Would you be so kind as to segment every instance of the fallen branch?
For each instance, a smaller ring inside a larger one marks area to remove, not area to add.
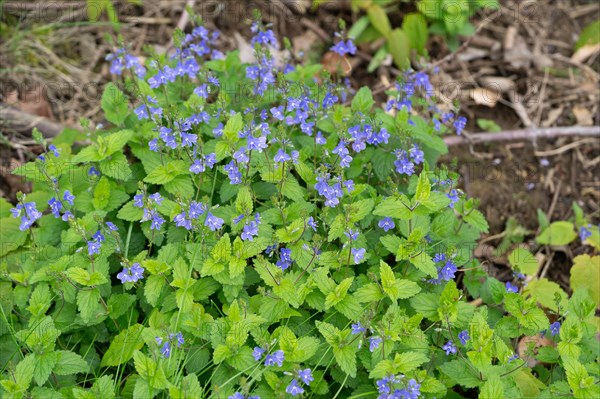
[[[452,136],[444,137],[444,142],[449,146],[466,145],[471,144],[497,142],[516,141],[528,140],[532,141],[541,138],[552,138],[570,136],[587,136],[600,137],[600,126],[585,127],[581,126],[572,126],[570,127],[533,128],[520,130],[511,130],[489,133],[479,133],[460,136]]]
[[[22,134],[30,135],[34,128],[37,128],[45,138],[52,138],[61,133],[65,126],[52,121],[46,118],[31,114],[4,103],[0,103],[0,130],[5,131],[11,129]]]

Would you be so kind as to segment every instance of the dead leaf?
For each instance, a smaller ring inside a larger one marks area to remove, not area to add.
[[[505,33],[504,42],[504,58],[514,69],[521,69],[529,67],[533,58],[533,54],[528,47],[526,42],[523,37],[520,36],[516,27],[510,26]]]
[[[321,62],[324,68],[332,74],[337,74],[340,72],[345,76],[349,76],[352,70],[352,66],[347,57],[343,57],[336,53],[331,51],[324,54]]]
[[[52,110],[48,101],[45,89],[41,86],[36,86],[21,93],[21,95],[16,91],[8,92],[6,98],[5,102],[27,113],[38,116],[47,118],[51,120],[55,120]]]
[[[554,346],[554,342],[550,339],[546,337],[541,336],[539,333],[534,336],[527,336],[522,338],[519,342],[517,350],[520,358],[528,364],[528,367],[532,368],[533,367],[541,362],[536,359],[535,355],[537,355],[539,348],[547,346]]]
[[[564,109],[563,105],[558,107],[558,108],[551,109],[548,113],[548,115],[546,119],[542,122],[542,127],[549,127],[553,125],[561,115]]]
[[[583,126],[591,126],[594,124],[592,115],[588,109],[580,105],[575,105],[572,110],[573,114],[574,114],[577,121],[577,124]]]
[[[571,58],[571,61],[578,63],[582,63],[596,53],[600,51],[600,43],[596,44],[591,44],[585,45],[580,48],[575,52]]]
[[[497,104],[498,100],[501,96],[501,93],[491,88],[487,87],[479,87],[470,91],[470,97],[474,100],[476,104],[480,105],[484,105],[488,107],[493,108]]]
[[[479,79],[481,85],[487,88],[490,88],[499,92],[504,93],[515,89],[516,85],[514,81],[508,78],[497,76],[484,76]]]

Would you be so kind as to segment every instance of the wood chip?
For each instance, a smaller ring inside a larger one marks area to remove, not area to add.
[[[595,53],[600,52],[600,42],[599,44],[589,45],[585,45],[578,49],[573,55],[570,59],[574,62],[581,63],[585,62],[589,58],[595,54]]]
[[[542,127],[549,127],[553,125],[558,119],[562,114],[564,108],[563,106],[559,106],[558,108],[551,109],[548,113],[548,115],[546,119],[541,123]]]

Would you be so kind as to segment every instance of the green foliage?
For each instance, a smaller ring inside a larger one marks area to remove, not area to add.
[[[598,395],[597,319],[594,313],[600,301],[598,255],[579,254],[571,271],[572,298],[556,283],[538,276],[537,249],[569,245],[583,231],[584,249],[597,248],[598,232],[576,206],[574,220],[545,223],[537,239],[515,249],[529,233],[509,219],[502,247],[514,272],[526,274],[509,293],[504,283],[488,275],[473,255],[475,243],[489,228],[476,200],[454,190],[458,176],[435,162],[447,150],[441,136],[451,128],[451,121],[436,129],[431,119],[441,119],[433,98],[417,90],[411,98],[412,112],[384,113],[370,89],[362,87],[354,95],[325,76],[321,65],[298,66],[285,74],[270,68],[268,50],[257,42],[255,50],[274,83],[267,89],[300,87],[299,95],[284,90],[260,93],[261,84],[252,78],[257,66],[242,64],[236,51],[223,57],[193,57],[199,70],[158,86],[153,77],[178,65],[166,56],[149,63],[146,79],[125,71],[124,81],[107,85],[101,105],[111,128],[85,132],[91,144],[79,149],[71,146],[79,136],[63,132],[43,156],[18,168],[15,173],[33,181],[33,193],[20,196],[16,207],[0,199],[0,345],[2,398],[219,398],[239,397],[286,398],[295,382],[304,390],[301,397],[376,397],[383,384],[394,390],[419,390],[419,398],[454,397],[471,389],[482,398],[572,396],[589,399]],[[378,19],[378,34],[390,36],[389,48],[413,40],[424,50],[422,17],[409,14],[401,31],[384,22],[386,1],[369,2],[368,18]],[[545,363],[531,370],[523,360],[512,357],[519,339],[543,332],[554,345],[527,349]],[[250,93],[235,97],[228,84],[251,88]],[[197,86],[205,79],[220,82],[205,93]],[[175,42],[186,46],[186,36],[178,32]],[[313,380],[300,377],[309,369]],[[137,93],[119,89],[136,86]]]

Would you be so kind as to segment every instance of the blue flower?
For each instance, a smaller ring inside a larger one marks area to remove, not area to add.
[[[506,291],[509,293],[518,293],[519,289],[518,287],[514,285],[510,282],[506,282]]]
[[[59,156],[59,152],[57,148],[54,144],[50,144],[48,147],[48,150],[52,152],[57,159]]]
[[[310,383],[315,380],[314,379],[312,375],[312,372],[310,368],[309,368],[302,370],[301,368],[298,372],[298,377],[302,380],[304,384],[310,385]]]
[[[106,240],[104,236],[99,229],[93,236],[92,234],[92,239],[93,239],[100,243]]]
[[[449,205],[450,208],[454,208],[454,206],[459,199],[458,192],[456,189],[453,189],[447,194],[446,195],[450,200],[451,201]]]
[[[456,131],[457,136],[462,134],[462,132],[466,126],[467,120],[464,116],[459,116],[456,120],[453,125]]]
[[[204,225],[209,227],[210,230],[213,231],[219,230],[223,225],[224,224],[224,220],[220,218],[213,215],[212,213],[208,212],[207,215]]]
[[[519,355],[515,353],[513,355],[508,358],[508,362],[510,363],[515,360],[519,358]]]
[[[256,361],[260,361],[261,360],[263,355],[266,351],[266,350],[256,346],[253,351],[252,355]]]
[[[107,220],[106,225],[110,231],[118,231],[118,227],[113,223]]]
[[[382,340],[383,339],[378,336],[373,336],[369,338],[369,348],[370,352],[372,352],[376,349],[378,348],[382,341]]]
[[[166,341],[160,350],[160,352],[165,358],[169,358],[171,354],[171,345],[170,341]]]
[[[143,208],[144,205],[143,200],[144,202],[144,198],[143,194],[136,194],[133,198],[133,205],[140,208]]]
[[[295,379],[293,379],[290,384],[286,387],[286,392],[292,395],[292,396],[296,396],[303,393],[304,389],[299,385],[298,386],[298,381]]]
[[[123,284],[127,282],[132,282],[134,283],[138,281],[143,278],[143,274],[145,270],[140,264],[136,262],[130,268],[124,267],[122,271],[116,275],[121,282]]]
[[[412,148],[409,150],[409,154],[415,164],[418,164],[423,163],[424,159],[424,154],[415,143]]]
[[[582,242],[584,241],[592,235],[592,233],[588,228],[591,226],[589,225],[585,227],[583,226],[581,226],[579,232],[579,236]]]
[[[347,54],[352,54],[352,55],[356,54],[357,49],[355,45],[351,39],[348,39],[345,43],[343,40],[335,44],[330,50],[334,52],[335,52],[341,56],[345,56]]]
[[[278,350],[274,352],[274,353],[266,355],[264,365],[267,366],[272,366],[276,364],[280,367],[281,367],[284,360],[284,353],[282,350]]]
[[[62,204],[60,201],[53,197],[48,202],[48,204],[52,213],[55,217],[56,218],[60,218],[60,211],[62,208]]]
[[[366,250],[365,248],[352,248],[351,251],[351,253],[354,258],[355,265],[356,264],[358,264],[363,260],[365,256]]]
[[[186,212],[184,211],[179,214],[176,215],[173,220],[176,224],[177,227],[183,227],[187,230],[191,230],[192,229],[191,220],[186,218]]]
[[[555,336],[555,335],[559,334],[561,325],[561,323],[557,321],[550,325],[550,328],[551,336]]]
[[[155,210],[151,210],[150,212],[151,218],[151,224],[150,229],[153,230],[160,230],[162,225],[165,221]]]
[[[316,233],[318,226],[318,224],[317,223],[312,216],[310,217],[309,217],[307,221],[307,225],[312,228]]]
[[[160,205],[163,201],[163,199],[159,192],[155,192],[157,193],[152,194],[148,197],[151,201],[158,205]]]
[[[101,243],[94,241],[89,241],[87,242],[88,248],[88,252],[89,256],[91,256],[95,254],[99,254],[100,252],[101,247]]]
[[[378,226],[384,230],[386,232],[390,230],[395,228],[395,224],[392,218],[388,217],[386,217],[379,221]]]
[[[65,190],[64,194],[63,195],[63,200],[67,202],[72,206],[75,198],[75,196],[71,194],[69,190]]]
[[[274,158],[274,161],[280,163],[286,162],[291,160],[290,154],[289,156],[284,150],[280,148]]]
[[[258,234],[258,230],[259,222],[252,220],[243,227],[243,230],[241,235],[241,239],[244,241],[246,240],[253,241],[253,237],[257,236]]]
[[[359,232],[357,231],[353,231],[352,229],[348,229],[350,230],[344,232],[344,236],[345,234],[347,236],[349,240],[354,241],[358,238]]]
[[[470,337],[467,330],[464,330],[458,334],[458,338],[461,343],[463,346],[467,344],[466,343],[470,338]]]
[[[245,163],[249,162],[249,155],[247,154],[247,150],[245,146],[241,146],[240,149],[233,154],[233,158],[239,163]]]
[[[450,340],[441,348],[446,351],[446,355],[452,354],[456,354],[457,350],[457,349],[452,340]]]
[[[366,332],[366,328],[362,326],[363,325],[359,322],[357,323],[355,323],[351,324],[351,333],[354,335],[360,334]]]
[[[289,267],[290,267],[292,263],[291,254],[291,249],[286,248],[282,248],[280,251],[280,259],[277,261],[276,266],[280,268],[281,270],[285,270]]]

